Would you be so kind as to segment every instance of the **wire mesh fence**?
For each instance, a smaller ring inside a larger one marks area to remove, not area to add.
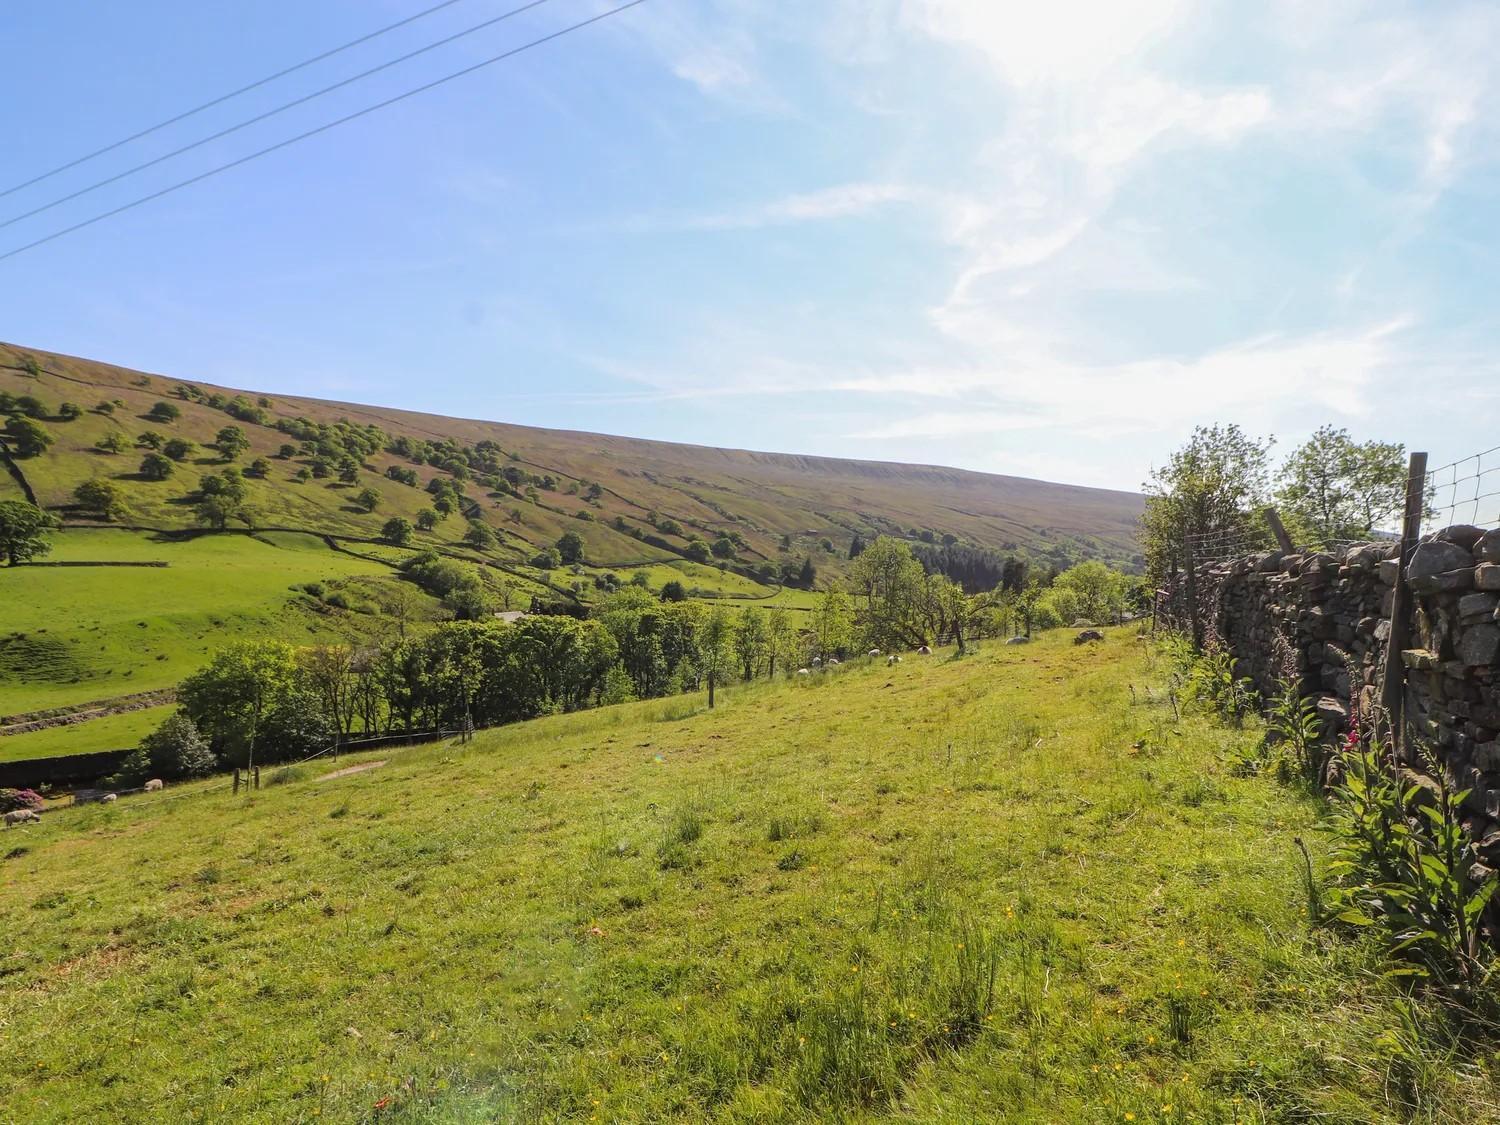
[[[1467,524],[1488,528],[1500,527],[1500,445],[1428,471],[1425,480],[1426,509],[1424,515],[1424,527],[1439,528],[1455,524]]]

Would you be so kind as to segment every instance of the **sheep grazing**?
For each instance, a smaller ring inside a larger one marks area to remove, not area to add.
[[[931,655],[931,651],[930,647],[926,645],[923,645],[918,648],[917,654],[926,656]]]
[[[164,788],[164,782],[160,779],[153,779],[146,781],[143,789],[148,792],[159,791]]]
[[[810,676],[811,674],[809,669],[804,667],[798,670],[796,674],[799,676]]]
[[[822,662],[821,658],[816,656],[811,659],[810,664],[811,667],[817,667],[821,666]]]
[[[841,662],[836,658],[831,656],[827,662],[829,666],[838,666]]]
[[[117,801],[117,794],[113,793],[107,793],[100,798],[101,803],[107,803]]]
[[[872,648],[867,655],[871,658],[877,658],[881,655],[881,651],[877,648]]]
[[[32,809],[14,809],[3,814],[3,821],[7,828],[21,824],[40,822],[40,815]]]
[[[902,662],[901,655],[893,654],[887,657],[887,666],[890,667]]]

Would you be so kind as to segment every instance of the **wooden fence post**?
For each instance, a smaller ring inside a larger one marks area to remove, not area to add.
[[[1267,505],[1264,510],[1265,517],[1276,539],[1279,549],[1288,554],[1295,554],[1295,548],[1275,508]]]
[[[1405,667],[1402,654],[1409,640],[1412,599],[1406,580],[1408,562],[1418,543],[1425,501],[1427,452],[1412,452],[1409,462],[1402,531],[1398,556],[1398,569],[1393,596],[1381,703],[1387,717],[1392,753],[1396,752],[1404,737]]]
[[[256,766],[253,771],[253,788],[258,791],[260,787],[260,767]]]
[[[233,771],[233,794],[237,795],[241,785],[240,769],[236,766]]]
[[[1195,554],[1190,537],[1185,542],[1185,556],[1184,583],[1188,605],[1192,644],[1194,651],[1201,650],[1203,635],[1197,594]]]

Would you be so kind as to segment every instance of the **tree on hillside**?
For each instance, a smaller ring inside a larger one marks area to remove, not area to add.
[[[37,456],[43,453],[53,444],[54,438],[48,429],[40,423],[29,417],[22,415],[14,415],[7,420],[4,431],[9,444],[16,456],[23,458]]]
[[[770,611],[766,625],[766,662],[768,679],[774,679],[777,663],[781,662],[784,668],[797,658],[797,633],[788,610],[779,606]]]
[[[823,659],[847,651],[853,640],[853,610],[849,595],[841,589],[835,588],[825,592],[811,616],[811,624],[816,654]]]
[[[214,444],[225,461],[233,461],[250,448],[250,441],[241,427],[233,425],[219,429]]]
[[[744,607],[736,623],[733,644],[745,681],[752,680],[765,659],[769,641],[764,613],[755,607]]]
[[[147,430],[141,432],[136,439],[136,446],[153,450],[161,450],[166,440],[163,435],[153,430]]]
[[[805,557],[796,575],[796,585],[803,589],[812,590],[815,586],[817,570],[809,557]]]
[[[130,442],[121,432],[112,430],[108,433],[95,444],[95,448],[102,452],[114,455],[126,452],[130,447]]]
[[[181,409],[175,404],[163,401],[158,401],[148,411],[147,416],[150,420],[163,423],[173,423],[181,417]]]
[[[1142,519],[1142,536],[1149,578],[1157,585],[1162,585],[1171,571],[1186,564],[1190,544],[1197,549],[1225,544],[1238,548],[1267,537],[1254,513],[1267,497],[1269,477],[1268,456],[1274,439],[1261,440],[1249,436],[1236,424],[1196,427],[1190,440],[1145,482],[1146,506]]]
[[[668,581],[664,584],[660,593],[660,600],[664,602],[684,602],[687,596],[683,583],[679,580],[674,579]]]
[[[174,465],[171,460],[159,453],[152,452],[145,455],[140,466],[140,475],[148,480],[160,482],[166,480],[172,476],[174,471]]]
[[[422,508],[416,515],[416,527],[425,532],[433,530],[436,526],[440,518],[437,512],[431,508]]]
[[[252,461],[250,465],[245,471],[245,475],[254,477],[258,479],[264,479],[269,476],[272,468],[270,460],[264,457],[258,457]]]
[[[577,532],[567,531],[560,536],[555,545],[561,561],[565,564],[580,563],[584,562],[585,548],[584,542]]]
[[[68,421],[72,421],[82,416],[84,412],[81,406],[72,402],[64,402],[59,406],[58,416],[61,420]]]
[[[57,526],[56,520],[42,509],[25,501],[8,500],[0,502],[0,551],[11,567],[46,554],[51,550],[49,531]]]
[[[884,648],[916,648],[929,640],[930,622],[923,617],[927,604],[927,575],[907,543],[889,536],[879,536],[851,564],[847,583],[858,601],[864,638],[871,645]]]
[[[463,542],[477,551],[486,551],[494,549],[498,541],[496,534],[490,527],[481,520],[470,520]]]
[[[74,489],[74,498],[82,509],[111,521],[124,513],[124,499],[122,489],[115,482],[95,477],[81,483]]]
[[[404,546],[410,543],[413,533],[413,528],[411,523],[403,517],[394,517],[386,521],[382,528],[381,537],[392,544],[399,546]]]
[[[176,462],[181,463],[193,455],[197,448],[194,442],[179,437],[175,437],[165,441],[160,447],[162,454]]]
[[[692,561],[700,563],[707,563],[712,556],[709,545],[700,538],[695,537],[688,542],[683,553]]]
[[[294,648],[280,641],[237,642],[219,651],[205,668],[184,680],[177,691],[183,712],[190,718],[220,757],[253,768],[261,739],[273,713],[288,706],[300,685]]]
[[[1112,621],[1123,611],[1128,585],[1127,577],[1094,559],[1073,566],[1059,574],[1053,585],[1055,590],[1068,590],[1076,599],[1075,614],[1094,622]]]
[[[697,634],[697,662],[701,675],[706,680],[709,708],[714,708],[716,684],[723,678],[733,659],[732,643],[734,638],[734,628],[727,610],[716,605],[709,612]]]
[[[142,740],[138,753],[141,760],[133,764],[132,772],[146,773],[153,777],[166,778],[200,777],[209,774],[215,765],[213,753],[193,722],[187,715],[179,711],[167,718],[161,725]]]
[[[354,501],[355,506],[368,513],[373,512],[380,502],[380,494],[372,488],[367,487],[355,496]]]
[[[1380,524],[1396,522],[1403,507],[1406,475],[1405,450],[1401,444],[1376,441],[1354,442],[1346,429],[1325,425],[1289,455],[1281,470],[1275,499],[1288,528],[1322,546],[1338,540],[1367,538]]]

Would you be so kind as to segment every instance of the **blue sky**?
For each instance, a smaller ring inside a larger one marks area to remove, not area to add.
[[[1290,446],[1324,421],[1431,451],[1435,464],[1494,445],[1500,409],[1495,78],[1500,12],[1494,5],[1318,3],[1000,3],[995,0],[828,0],[822,4],[649,0],[629,12],[398,106],[0,264],[0,338],[205,381],[510,421],[732,446],[950,465],[1131,489],[1199,422],[1236,421]],[[11,0],[0,18],[6,69],[4,186],[427,5],[431,0],[266,0],[254,5]],[[552,0],[533,12],[1,232],[1,250],[607,8],[594,0]],[[75,171],[0,200],[0,220],[268,107],[502,11],[516,0],[463,0],[438,14]]]

